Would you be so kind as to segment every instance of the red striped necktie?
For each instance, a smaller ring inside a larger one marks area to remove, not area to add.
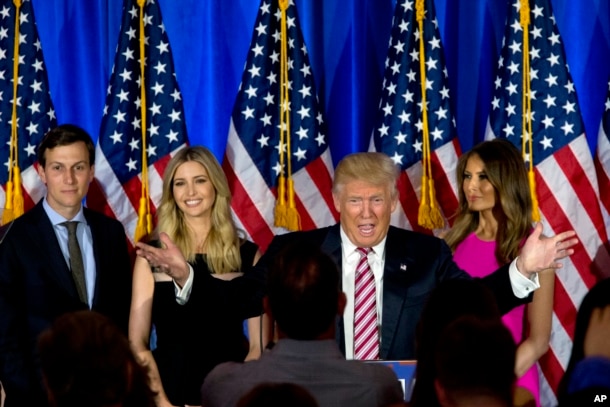
[[[367,248],[356,248],[361,257],[356,268],[355,283],[354,324],[354,358],[360,360],[374,360],[379,359],[379,333],[377,321],[376,291],[375,278],[368,261],[368,254],[373,249]]]

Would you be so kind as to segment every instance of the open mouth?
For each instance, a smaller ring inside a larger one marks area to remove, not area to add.
[[[375,229],[375,226],[372,224],[368,224],[364,225],[360,225],[358,228],[361,235],[365,236],[369,236],[373,234]]]

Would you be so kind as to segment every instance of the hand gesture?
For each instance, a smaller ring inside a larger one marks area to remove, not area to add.
[[[578,239],[574,237],[576,234],[573,230],[560,233],[552,237],[548,237],[542,236],[542,224],[538,223],[524,245],[517,259],[517,267],[520,272],[529,278],[531,274],[539,272],[546,269],[557,269],[564,266],[558,261],[574,253],[572,247],[578,243]]]
[[[158,238],[165,247],[159,248],[140,242],[136,243],[136,254],[141,257],[146,259],[154,271],[164,272],[177,282],[177,284],[182,287],[188,278],[190,270],[185,258],[181,251],[173,242],[166,233],[162,232]]]

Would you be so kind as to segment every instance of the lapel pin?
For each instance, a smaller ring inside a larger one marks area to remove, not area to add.
[[[400,270],[405,271],[407,270],[407,268],[406,264],[402,263],[400,265]]]

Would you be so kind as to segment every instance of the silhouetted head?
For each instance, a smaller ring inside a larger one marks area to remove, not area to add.
[[[147,373],[137,362],[132,352],[127,338],[110,319],[94,311],[79,311],[65,314],[56,319],[50,327],[39,336],[38,344],[44,381],[50,404],[55,407],[105,407],[109,406],[138,407],[153,407],[153,395],[148,386]]]
[[[267,308],[273,316],[281,333],[290,338],[301,340],[310,340],[317,339],[334,328],[336,315],[342,313],[345,302],[345,295],[339,291],[339,275],[337,267],[333,260],[316,246],[302,243],[297,245],[289,245],[282,250],[271,265],[268,274],[268,296],[266,300]]]

